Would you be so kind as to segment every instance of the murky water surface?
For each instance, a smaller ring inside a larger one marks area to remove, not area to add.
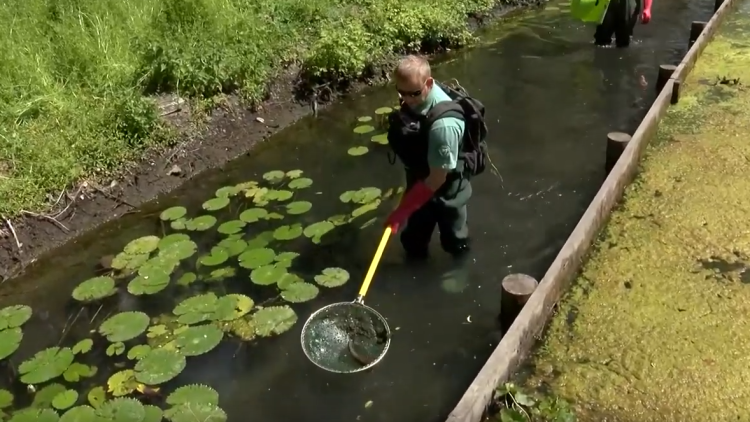
[[[606,133],[615,130],[632,132],[654,98],[653,85],[659,63],[676,63],[686,50],[690,21],[708,19],[713,1],[664,0],[655,2],[653,23],[636,28],[634,44],[628,49],[596,49],[591,44],[593,32],[555,9],[525,14],[512,25],[502,24],[484,34],[487,45],[457,54],[435,70],[437,78],[455,78],[487,106],[491,155],[502,175],[502,181],[488,173],[475,180],[470,219],[474,249],[469,262],[459,266],[434,243],[429,264],[410,268],[403,263],[399,243],[392,241],[365,302],[386,316],[395,334],[387,357],[370,372],[352,375],[326,374],[306,360],[299,345],[300,328],[311,312],[329,303],[353,300],[381,234],[379,222],[367,228],[346,231],[337,244],[324,248],[301,247],[309,276],[330,265],[346,268],[353,277],[343,288],[324,289],[315,301],[293,306],[301,319],[288,333],[240,347],[231,342],[206,355],[189,359],[188,368],[176,383],[206,383],[217,389],[231,420],[275,420],[381,421],[396,422],[437,421],[447,416],[499,340],[496,318],[499,308],[499,281],[513,271],[541,277],[602,182]],[[388,165],[386,150],[351,132],[357,116],[371,115],[375,108],[397,102],[392,88],[377,88],[328,109],[316,119],[308,118],[283,132],[242,159],[183,188],[137,215],[128,216],[40,261],[26,277],[6,284],[0,304],[30,304],[40,316],[27,323],[21,357],[57,343],[69,314],[77,312],[66,301],[75,285],[90,276],[100,256],[118,252],[129,240],[162,231],[155,211],[177,204],[196,210],[219,187],[257,179],[266,171],[301,169],[313,180],[311,222],[341,211],[340,193],[367,186],[398,187],[403,179],[401,167]],[[358,157],[347,156],[348,147],[370,145],[371,153]],[[228,290],[248,292],[246,279],[228,282]],[[144,306],[124,293],[119,299],[125,309]],[[202,248],[209,248],[216,241],[207,236]],[[382,218],[390,204],[374,212]]]

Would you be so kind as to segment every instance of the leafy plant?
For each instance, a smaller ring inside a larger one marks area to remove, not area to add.
[[[494,418],[501,422],[575,422],[576,418],[569,404],[565,401],[558,398],[544,397],[535,397],[522,391],[514,383],[505,383],[497,388],[494,394],[494,401],[499,409]]]

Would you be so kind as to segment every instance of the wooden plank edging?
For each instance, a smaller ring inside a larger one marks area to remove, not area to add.
[[[712,38],[736,0],[726,0],[710,20],[654,102],[633,135],[628,145],[546,273],[535,291],[449,416],[446,422],[481,422],[498,384],[508,381],[531,349],[551,314],[554,306],[580,269],[595,239],[608,220],[612,210],[622,196],[626,187],[635,177],[643,151],[655,134],[661,119],[670,105],[672,93],[692,70],[698,58]]]

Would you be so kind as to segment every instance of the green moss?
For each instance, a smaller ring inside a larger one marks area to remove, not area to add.
[[[618,420],[625,421],[714,421],[747,420],[745,396],[750,395],[750,367],[744,351],[750,347],[750,331],[746,322],[750,306],[750,289],[741,273],[750,263],[750,177],[750,93],[742,85],[714,84],[718,80],[731,79],[750,80],[750,48],[743,35],[750,27],[750,15],[743,11],[730,16],[713,43],[709,45],[683,87],[680,104],[670,109],[657,134],[658,140],[646,152],[637,181],[627,189],[625,200],[617,209],[571,291],[564,297],[540,348],[531,359],[533,373],[526,381],[527,386],[550,388],[556,394],[575,403],[580,421]]]

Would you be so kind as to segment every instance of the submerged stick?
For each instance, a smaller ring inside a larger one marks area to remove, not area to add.
[[[68,323],[67,321],[66,324],[63,328],[63,331],[61,337],[58,342],[58,346],[61,344],[69,331],[69,328],[73,326],[81,314],[84,309],[85,308],[81,307],[72,322]],[[68,321],[70,321],[70,317],[69,316]]]

